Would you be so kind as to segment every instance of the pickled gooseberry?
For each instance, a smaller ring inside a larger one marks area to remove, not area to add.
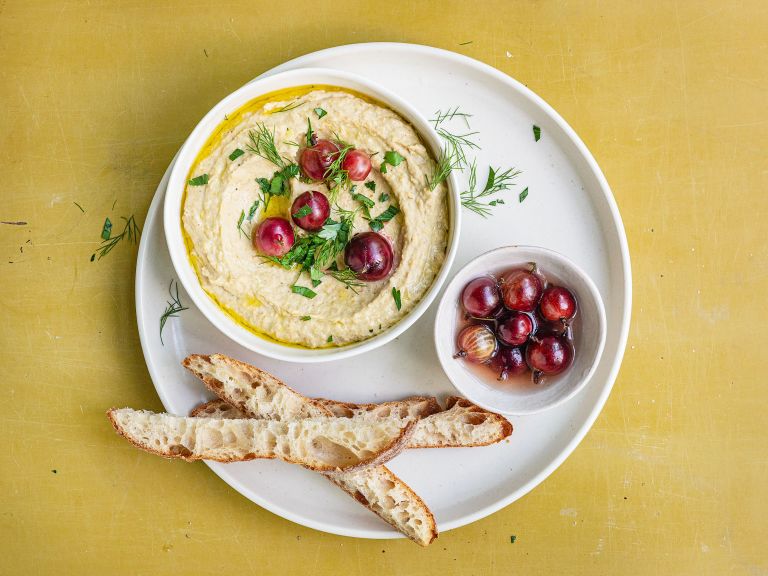
[[[352,149],[347,152],[344,157],[341,164],[341,168],[346,171],[350,180],[355,181],[362,181],[368,176],[371,170],[371,163],[370,156],[362,150]]]
[[[337,158],[339,153],[339,149],[338,145],[331,141],[326,139],[319,139],[315,145],[304,149],[300,156],[299,163],[303,173],[308,178],[315,181],[323,181],[329,168]]]
[[[457,343],[458,351],[453,358],[464,358],[468,361],[474,363],[481,364],[489,362],[496,354],[498,349],[498,344],[493,332],[488,326],[481,324],[466,326],[459,334],[457,338]]]
[[[534,273],[530,271],[522,269],[517,269],[505,273],[500,279],[499,283],[502,297],[504,304],[508,309],[517,311],[530,312],[534,311],[540,299],[542,292],[542,283],[539,277]]]
[[[541,317],[548,321],[569,320],[573,318],[576,313],[576,300],[573,294],[566,288],[559,286],[549,286],[543,292],[539,307]]]
[[[556,336],[545,336],[541,337],[537,337],[529,343],[526,349],[526,361],[534,373],[534,382],[538,383],[542,375],[555,375],[560,373],[570,366],[574,353],[572,345],[564,337]]]
[[[269,217],[258,224],[252,235],[252,242],[257,251],[266,256],[271,256],[280,257],[284,255],[290,250],[294,243],[295,239],[293,230],[289,221],[283,218],[277,217]]]
[[[394,260],[394,256],[391,244],[383,235],[371,231],[355,235],[349,242],[345,249],[345,264],[353,271],[358,279],[364,281],[375,281],[383,279],[389,275],[392,270]]]
[[[497,336],[501,343],[510,346],[518,346],[523,344],[527,341],[529,336],[534,332],[534,322],[530,315],[523,312],[514,312],[499,322],[496,331]]]
[[[462,304],[466,312],[471,316],[477,318],[487,318],[493,316],[495,312],[500,306],[500,294],[495,279],[488,276],[484,276],[473,280],[467,284],[462,292],[461,298]]]
[[[316,231],[321,229],[330,214],[330,205],[326,196],[318,191],[309,191],[303,193],[296,198],[292,204],[290,212],[293,222],[298,226],[307,231]]]
[[[504,381],[511,375],[517,375],[524,374],[528,369],[525,359],[523,349],[519,347],[514,347],[500,346],[497,354],[492,360],[491,367],[498,375],[497,380]]]

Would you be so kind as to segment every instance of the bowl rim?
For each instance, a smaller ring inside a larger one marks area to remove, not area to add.
[[[420,318],[433,302],[447,279],[458,249],[462,218],[457,178],[452,171],[446,179],[449,208],[449,227],[445,258],[429,290],[410,312],[390,328],[371,338],[340,347],[311,349],[268,340],[240,325],[215,303],[203,288],[188,256],[181,229],[181,208],[189,168],[207,139],[220,123],[224,114],[262,95],[285,88],[322,84],[353,89],[371,97],[389,107],[412,125],[432,155],[437,157],[443,144],[426,118],[413,106],[395,93],[367,79],[348,72],[326,68],[307,67],[262,76],[234,90],[214,105],[196,125],[181,147],[174,162],[163,203],[163,224],[166,242],[174,270],[186,292],[199,310],[223,335],[254,352],[278,360],[301,363],[315,363],[343,359],[370,351],[391,341],[407,330]]]
[[[589,275],[578,265],[560,252],[541,246],[519,244],[498,247],[485,252],[473,258],[458,270],[447,284],[438,304],[433,326],[433,341],[440,365],[447,378],[458,392],[482,408],[508,416],[524,416],[540,413],[558,407],[574,397],[584,389],[593,376],[601,360],[607,337],[607,321],[604,303],[597,287]],[[595,302],[598,312],[597,323],[599,340],[596,352],[588,370],[577,383],[564,395],[550,402],[535,408],[509,410],[479,399],[474,393],[475,385],[466,385],[467,379],[459,385],[446,368],[446,360],[453,357],[440,343],[439,325],[449,303],[448,293],[461,281],[466,281],[465,275],[468,269],[482,260],[488,259],[497,254],[514,252],[524,250],[542,253],[545,257],[559,262],[574,271],[584,284],[590,296]]]

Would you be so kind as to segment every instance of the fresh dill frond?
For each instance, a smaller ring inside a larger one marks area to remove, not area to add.
[[[108,239],[103,239],[101,245],[91,257],[92,262],[97,254],[99,260],[110,252],[119,243],[125,239],[132,243],[137,243],[141,231],[135,220],[134,216],[132,214],[129,218],[121,217],[126,222],[123,231],[118,235],[109,237]]]
[[[329,184],[328,198],[331,203],[335,202],[338,196],[338,192],[342,189],[349,186],[350,182],[348,172],[341,167],[343,163],[347,153],[355,147],[343,141],[335,134],[335,142],[339,148],[338,152],[335,156],[334,160],[325,171],[324,178]]]
[[[285,112],[291,110],[295,109],[304,104],[305,103],[299,99],[291,102],[280,108],[270,111],[272,114]]]
[[[177,317],[178,313],[189,308],[184,306],[180,301],[178,290],[178,282],[176,282],[175,293],[173,289],[174,285],[174,280],[171,280],[169,287],[169,295],[171,299],[167,301],[167,305],[163,313],[160,318],[160,337],[161,343],[164,347],[164,344],[162,336],[164,327],[168,319],[173,317]]]
[[[246,147],[247,150],[271,162],[281,168],[285,167],[285,161],[280,155],[276,147],[274,130],[270,131],[264,123],[258,123],[255,130],[249,130],[248,134],[250,142]]]
[[[513,181],[521,172],[513,168],[502,171],[498,168],[489,167],[488,177],[482,190],[477,191],[477,175],[476,160],[470,164],[470,173],[468,183],[468,189],[460,193],[462,205],[483,217],[488,217],[491,213],[491,208],[504,203],[504,199],[489,199],[500,192],[507,190],[514,185]]]
[[[462,134],[454,133],[444,128],[439,128],[435,131],[441,136],[454,153],[458,169],[462,169],[467,166],[466,153],[466,149],[480,149],[479,145],[470,138],[478,134],[476,131]]]
[[[450,121],[457,117],[459,117],[463,119],[468,129],[469,127],[469,123],[468,118],[472,117],[472,114],[466,113],[460,110],[458,105],[453,108],[445,111],[437,110],[434,117],[429,121],[434,123],[436,129],[444,122]]]
[[[349,267],[342,270],[329,270],[324,273],[330,276],[345,285],[348,289],[352,290],[355,294],[359,294],[357,288],[364,286],[364,283],[358,280],[354,272]]]

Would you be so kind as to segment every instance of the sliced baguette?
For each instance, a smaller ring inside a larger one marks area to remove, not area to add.
[[[374,466],[359,471],[336,474],[326,474],[327,478],[352,497],[409,538],[420,545],[427,546],[437,537],[438,533],[434,516],[420,497],[402,480],[384,466]],[[211,418],[247,418],[244,414],[221,399],[217,399],[199,405],[191,412],[190,416],[205,416]]]
[[[438,412],[442,410],[435,397],[416,396],[397,401],[393,401],[375,404],[355,404],[319,398],[316,401],[329,410],[334,416],[343,417],[352,417],[364,415],[381,417],[422,418]]]
[[[502,416],[485,410],[463,398],[449,397],[447,401],[447,409],[419,420],[408,444],[407,448],[435,448],[484,446],[496,443],[509,436],[513,429],[511,423]],[[226,418],[247,418],[243,412],[220,399],[215,399],[198,405],[190,415]]]
[[[413,421],[394,418],[382,419],[358,418],[308,418],[300,420],[284,421],[257,419],[228,419],[181,417],[126,409],[110,409],[107,414],[118,433],[141,449],[170,458],[179,458],[190,461],[203,459],[224,462],[244,461],[259,458],[278,458],[321,472],[351,471],[383,463],[395,456],[404,448],[413,431]]]

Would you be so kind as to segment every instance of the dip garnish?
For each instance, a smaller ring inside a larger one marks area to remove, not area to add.
[[[209,181],[209,174],[206,173],[195,177],[187,181],[190,186],[199,186],[206,185]]]
[[[173,290],[174,280],[171,280],[169,287],[169,293],[171,300],[167,302],[166,308],[160,318],[160,335],[161,345],[165,346],[162,337],[163,330],[168,318],[177,317],[178,313],[189,308],[184,306],[183,306],[180,300],[178,292],[178,281],[175,285],[175,294]]]
[[[371,219],[369,223],[371,229],[376,232],[380,231],[383,227],[385,222],[389,221],[393,218],[400,212],[399,208],[391,204],[386,210],[376,217]]]
[[[306,204],[300,208],[296,213],[292,214],[293,219],[294,218],[301,218],[308,215],[312,213],[312,209],[310,205]]]
[[[538,125],[533,125],[532,130],[533,128],[533,134],[536,142],[540,141],[541,133],[541,129]]]
[[[316,297],[317,293],[306,287],[295,285],[291,285],[291,291],[296,294],[303,296],[309,299]]]
[[[364,185],[372,191],[375,191],[376,187],[376,185],[375,181],[366,181]]]
[[[391,150],[386,152],[385,152],[383,161],[380,166],[380,173],[387,173],[387,165],[395,167],[402,163],[406,159],[396,151]]]
[[[379,196],[378,200],[381,202],[385,202],[389,200],[390,196],[389,195],[385,193],[381,193]]]
[[[237,148],[228,156],[229,160],[233,161],[244,154],[245,153],[242,149],[238,148]]]
[[[270,131],[264,123],[258,123],[255,130],[249,130],[249,134],[250,144],[246,146],[247,150],[271,162],[280,168],[284,168],[286,165],[285,159],[280,156],[275,143],[274,130]]]
[[[326,115],[328,113],[322,108],[318,107],[313,109],[318,118],[319,119]]]
[[[392,291],[392,296],[394,300],[395,304],[396,307],[398,311],[401,309],[401,294],[400,290],[393,286]]]

